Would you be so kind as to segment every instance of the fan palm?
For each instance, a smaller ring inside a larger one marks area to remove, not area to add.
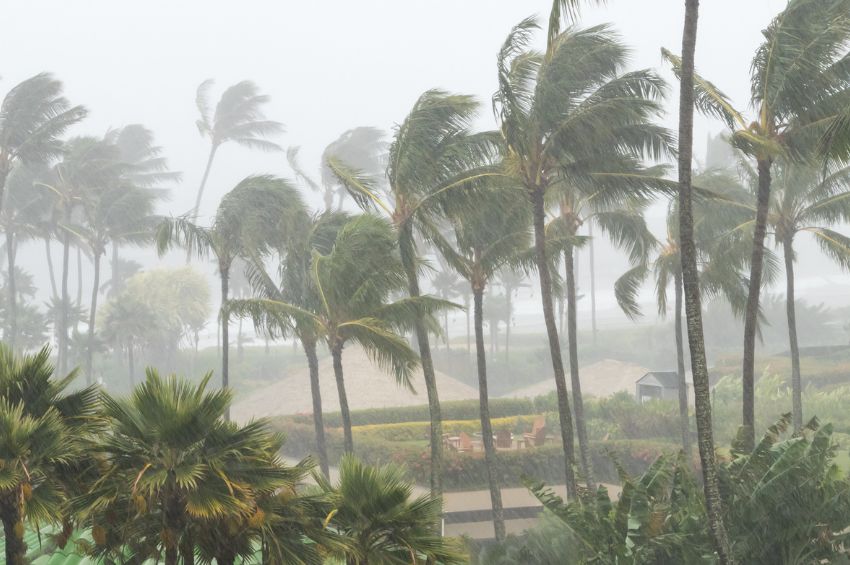
[[[711,402],[703,330],[697,254],[694,235],[692,169],[693,145],[694,85],[695,79],[694,64],[698,23],[699,0],[687,0],[683,28],[679,110],[678,169],[679,188],[678,192],[679,214],[678,244],[682,273],[682,281],[686,312],[689,345],[694,386],[695,408],[699,451],[702,469],[708,523],[715,550],[722,565],[734,563],[727,532],[723,519],[723,505],[718,482],[716,457],[711,414]]]
[[[347,565],[401,564],[422,565],[429,563],[444,565],[466,562],[459,550],[437,530],[442,510],[441,498],[426,494],[412,500],[413,486],[405,478],[402,470],[396,466],[369,467],[348,454],[341,460],[339,482],[334,486],[321,477],[319,485],[329,498],[333,509],[330,515],[329,526],[349,541],[351,546],[343,556]]]
[[[67,99],[62,96],[63,84],[48,73],[40,73],[18,84],[7,93],[0,105],[0,210],[2,210],[7,177],[18,162],[29,165],[45,164],[61,154],[62,147],[59,137],[72,125],[83,119],[87,112],[82,106],[71,106]]]
[[[66,505],[69,498],[82,492],[82,484],[88,475],[83,441],[91,430],[90,421],[95,409],[96,391],[91,387],[71,394],[64,392],[76,376],[74,372],[63,378],[54,380],[49,351],[46,347],[38,353],[17,358],[6,344],[0,344],[0,457],[4,462],[0,474],[0,519],[3,523],[5,538],[5,563],[23,565],[26,548],[24,541],[24,521],[36,524],[69,524],[71,520]]]
[[[229,318],[226,306],[229,298],[229,280],[231,268],[235,258],[257,252],[269,245],[271,239],[282,233],[293,235],[303,226],[305,214],[304,205],[297,190],[283,179],[270,176],[250,176],[243,180],[222,199],[212,225],[208,227],[198,225],[190,217],[168,218],[163,220],[157,231],[156,239],[159,253],[163,254],[175,244],[185,247],[188,252],[202,258],[212,255],[216,261],[221,284],[222,384],[226,388],[229,384]]]
[[[470,127],[479,105],[472,96],[451,94],[438,90],[428,90],[419,97],[410,112],[396,130],[389,148],[385,179],[370,177],[331,156],[325,162],[360,207],[378,209],[391,220],[395,229],[402,262],[406,273],[409,297],[416,299],[421,295],[418,273],[420,265],[414,234],[441,215],[456,194],[499,172],[492,164],[497,148],[492,133],[470,134]],[[431,489],[434,494],[441,493],[442,445],[442,418],[427,326],[423,317],[414,324],[428,399],[430,417]]]
[[[440,300],[425,296],[392,301],[390,296],[404,289],[405,273],[395,246],[395,238],[390,225],[381,218],[366,214],[352,219],[340,229],[330,253],[322,255],[314,249],[311,265],[312,281],[319,299],[319,309],[311,311],[289,303],[263,298],[230,301],[229,311],[252,316],[257,325],[264,325],[263,319],[271,318],[284,325],[288,319],[301,324],[325,342],[331,353],[343,424],[345,451],[353,451],[352,428],[343,371],[343,349],[348,342],[357,342],[380,367],[392,373],[399,384],[412,389],[410,378],[419,364],[418,357],[398,331],[410,328],[422,313],[429,314],[448,304]]]
[[[782,247],[786,277],[786,309],[791,357],[792,419],[794,431],[801,431],[803,424],[802,386],[795,306],[795,276],[794,265],[796,258],[794,247],[795,239],[800,235],[810,233],[825,254],[845,269],[850,268],[850,237],[834,230],[833,225],[850,221],[850,194],[846,191],[850,178],[850,167],[837,167],[825,170],[821,167],[814,167],[781,160],[774,165],[775,174],[767,221],[769,229],[773,232],[775,244]]]
[[[792,0],[773,20],[763,33],[764,41],[757,50],[751,66],[751,105],[756,113],[751,120],[735,109],[725,94],[712,83],[698,75],[694,76],[695,107],[706,114],[720,118],[732,132],[732,143],[756,162],[759,180],[750,272],[747,310],[745,318],[743,368],[743,424],[749,431],[749,447],[754,446],[754,376],[755,348],[768,212],[770,203],[772,165],[778,159],[801,160],[832,139],[830,134],[839,122],[850,101],[850,67],[846,64],[850,39],[850,0]],[[664,54],[678,74],[682,65],[678,57],[665,50]]]
[[[75,505],[92,528],[95,555],[101,557],[131,549],[141,558],[164,556],[165,564],[193,563],[198,530],[229,517],[235,520],[254,514],[258,497],[273,495],[277,488],[287,484],[291,474],[276,458],[282,443],[281,437],[268,431],[266,422],[260,420],[239,426],[224,419],[233,393],[227,389],[207,391],[210,372],[196,386],[174,376],[162,377],[153,369],[148,369],[145,381],[128,398],[118,399],[102,395],[103,416],[111,431],[92,447],[107,465],[88,493],[75,499]]]
[[[511,189],[500,189],[482,194],[473,210],[453,219],[456,247],[439,237],[433,239],[444,260],[470,285],[473,295],[475,336],[481,429],[493,512],[493,520],[496,539],[501,541],[506,537],[501,493],[497,475],[496,451],[490,416],[485,348],[483,330],[484,304],[484,292],[501,270],[519,261],[521,255],[529,248],[531,240],[530,231],[531,218],[528,208],[514,206],[518,191]],[[497,223],[492,220],[497,217],[501,220]]]
[[[536,257],[544,315],[557,390],[562,442],[566,460],[566,483],[570,496],[575,495],[573,425],[554,311],[545,228],[546,205],[561,194],[582,186],[590,194],[595,186],[602,195],[643,194],[658,184],[654,171],[642,169],[640,162],[643,155],[661,155],[669,144],[668,132],[650,123],[661,112],[660,99],[665,89],[662,80],[651,71],[622,72],[627,60],[627,50],[607,26],[551,32],[546,52],[540,53],[528,48],[537,24],[531,17],[514,27],[502,47],[498,57],[499,89],[492,100],[506,148],[506,170],[524,189],[533,212]]]
[[[258,86],[250,81],[242,81],[231,86],[224,91],[213,112],[208,99],[209,90],[215,84],[211,78],[199,84],[196,94],[196,104],[199,114],[196,124],[201,135],[209,139],[210,147],[207,163],[197,192],[196,201],[189,218],[193,221],[197,218],[204,191],[215,156],[220,146],[231,142],[252,149],[267,151],[278,151],[282,148],[266,138],[284,132],[283,124],[266,119],[262,108],[269,102],[269,96],[260,94]]]

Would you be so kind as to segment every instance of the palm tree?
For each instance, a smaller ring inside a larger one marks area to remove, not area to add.
[[[252,256],[250,279],[257,297],[288,303],[311,312],[319,312],[322,305],[314,280],[312,270],[313,251],[325,256],[330,253],[339,231],[350,219],[345,213],[326,212],[312,217],[308,228],[299,232],[294,240],[285,248],[280,249],[280,283],[275,282],[265,269],[262,260]],[[255,327],[271,337],[282,337],[291,332],[300,342],[308,362],[317,453],[321,472],[327,477],[330,472],[325,438],[317,350],[319,338],[312,323],[297,317],[266,317],[262,319],[255,318]]]
[[[444,260],[470,285],[473,295],[475,336],[481,429],[493,512],[493,520],[496,539],[501,542],[506,537],[501,493],[497,473],[496,451],[490,416],[485,348],[483,330],[484,304],[484,292],[501,270],[518,262],[521,254],[530,247],[530,216],[528,208],[514,206],[518,193],[515,189],[492,190],[474,199],[476,204],[453,220],[457,248],[438,236],[434,236],[433,240]],[[493,222],[493,218],[499,218],[499,223]]]
[[[224,91],[213,113],[208,98],[209,90],[215,84],[211,78],[199,84],[196,94],[196,105],[200,116],[196,124],[201,135],[208,138],[210,142],[210,149],[207,162],[197,194],[196,202],[188,219],[195,220],[198,215],[204,191],[216,153],[221,145],[231,142],[252,149],[267,151],[278,151],[282,149],[276,143],[269,141],[268,137],[282,133],[284,129],[281,123],[265,119],[263,108],[269,101],[269,96],[260,94],[258,86],[250,81],[243,81],[231,86]]]
[[[640,155],[661,155],[668,147],[669,137],[666,131],[650,123],[661,111],[660,101],[664,88],[663,81],[654,73],[646,70],[622,72],[626,61],[626,49],[606,26],[559,31],[561,3],[556,2],[546,53],[538,53],[528,47],[537,25],[532,17],[515,26],[504,43],[498,57],[499,89],[492,99],[506,149],[506,170],[524,189],[533,213],[536,259],[544,315],[557,392],[562,442],[566,460],[566,483],[570,497],[575,494],[573,426],[553,302],[551,275],[545,228],[547,203],[554,199],[559,188],[588,187],[612,193],[643,194],[658,183],[653,171],[642,169]]]
[[[850,178],[850,167],[835,167],[825,170],[820,166],[811,166],[780,160],[775,165],[776,172],[767,221],[773,234],[776,245],[782,247],[786,277],[786,307],[791,357],[792,420],[795,433],[803,429],[802,387],[795,305],[795,279],[794,264],[796,257],[794,249],[795,238],[802,234],[811,234],[824,253],[844,268],[850,268],[850,238],[832,229],[835,224],[850,220],[850,194],[846,191]]]
[[[120,553],[126,546],[144,548],[143,558],[164,556],[165,564],[193,563],[198,530],[209,527],[211,522],[229,517],[235,520],[255,513],[257,498],[270,495],[289,481],[289,472],[279,463],[277,453],[282,444],[282,437],[268,432],[266,421],[258,420],[240,427],[224,419],[233,393],[227,389],[206,391],[212,372],[195,385],[174,376],[162,377],[153,369],[148,369],[145,381],[127,398],[118,399],[102,394],[103,416],[111,432],[92,447],[110,466],[92,486],[90,491],[75,501],[96,542],[95,557],[105,557],[111,552]]]
[[[694,237],[692,170],[694,95],[694,63],[696,43],[699,0],[687,0],[683,32],[680,80],[678,159],[679,201],[679,241],[682,277],[694,387],[695,407],[699,452],[701,458],[708,523],[714,544],[720,563],[724,565],[734,563],[727,534],[723,520],[723,509],[719,486],[715,448],[712,429],[711,402],[703,330],[697,254]]]
[[[408,563],[415,565],[430,563],[444,565],[465,563],[463,556],[450,540],[442,536],[437,528],[442,512],[441,498],[427,494],[412,500],[413,485],[405,479],[402,469],[394,466],[371,467],[363,464],[352,456],[348,455],[341,460],[339,481],[335,486],[321,477],[319,485],[329,498],[333,509],[330,515],[329,526],[349,541],[351,547],[341,556],[347,565],[363,565],[382,563]]]
[[[127,292],[122,292],[108,302],[102,315],[99,331],[103,334],[105,340],[114,344],[117,349],[124,349],[127,353],[129,386],[131,391],[136,386],[135,379],[135,353],[145,339],[161,322],[154,310],[139,297]]]
[[[81,493],[81,483],[86,476],[83,440],[90,431],[97,392],[91,387],[72,393],[65,392],[77,375],[73,372],[62,379],[54,379],[49,350],[45,348],[38,353],[17,358],[12,350],[4,344],[0,344],[0,457],[4,462],[0,474],[0,513],[5,535],[5,563],[23,565],[25,561],[24,523],[65,525],[71,523],[66,504],[71,497]]]
[[[350,341],[359,344],[376,364],[393,375],[399,384],[412,389],[410,379],[419,362],[418,357],[398,331],[408,329],[422,313],[429,314],[446,306],[445,302],[425,296],[391,301],[390,296],[404,289],[405,274],[395,246],[395,238],[390,225],[381,218],[366,214],[352,219],[340,229],[330,253],[323,255],[314,250],[311,265],[312,277],[320,302],[317,311],[310,311],[289,303],[263,298],[230,301],[229,311],[253,317],[258,325],[263,325],[263,319],[270,317],[284,323],[287,318],[311,328],[312,333],[324,341],[331,353],[343,424],[345,452],[353,452],[352,426],[343,372],[343,349]]]
[[[407,277],[409,297],[416,299],[421,295],[418,273],[420,261],[414,232],[421,231],[443,213],[452,197],[465,189],[498,173],[493,165],[497,147],[492,133],[470,134],[470,126],[479,105],[471,96],[451,94],[438,90],[429,90],[422,94],[395,133],[389,149],[385,179],[371,178],[334,157],[329,157],[325,162],[360,207],[377,209],[391,220],[396,231],[401,257]],[[414,325],[428,399],[431,425],[430,434],[431,462],[431,489],[434,494],[442,493],[441,473],[442,465],[442,417],[431,352],[427,325],[423,318]]]
[[[751,449],[755,442],[754,415],[754,375],[755,349],[768,213],[770,204],[772,166],[777,159],[800,160],[833,139],[831,135],[846,111],[846,99],[850,90],[850,69],[846,64],[847,44],[850,39],[850,0],[792,0],[764,31],[764,41],[757,50],[751,66],[751,89],[750,104],[754,110],[754,117],[749,119],[735,108],[723,92],[699,75],[694,75],[695,105],[701,112],[722,119],[732,133],[732,144],[755,161],[759,179],[744,333],[743,376],[743,424],[746,430],[746,446]],[[682,61],[665,50],[664,55],[672,64],[675,71],[681,75]]]
[[[19,243],[37,233],[45,200],[43,191],[34,186],[37,173],[31,168],[23,165],[18,165],[12,170],[7,179],[4,199],[5,204],[0,211],[0,225],[4,230],[7,265],[6,290],[6,325],[4,329],[4,339],[12,350],[16,350],[16,342],[19,331],[18,322],[18,298],[20,294],[17,288],[16,269],[16,259]]]
[[[222,341],[222,387],[229,387],[229,318],[226,306],[229,298],[229,280],[231,268],[237,257],[259,252],[271,243],[270,239],[282,233],[295,234],[303,224],[302,219],[305,215],[304,205],[298,191],[283,179],[271,176],[249,176],[244,179],[222,199],[212,225],[208,227],[197,225],[190,217],[168,218],[163,220],[158,229],[156,236],[158,252],[162,255],[175,244],[185,247],[188,253],[204,258],[211,255],[215,258],[221,283],[221,304],[220,317]]]
[[[48,73],[40,73],[18,84],[7,93],[0,105],[0,210],[2,210],[7,178],[15,165],[21,163],[28,165],[47,164],[61,153],[62,147],[59,137],[71,126],[84,118],[87,112],[82,106],[73,106],[62,96],[63,84]]]
[[[528,286],[522,273],[518,272],[513,269],[503,269],[498,274],[499,281],[505,293],[507,313],[507,317],[505,335],[505,362],[509,364],[510,358],[510,342],[511,328],[513,321],[513,317],[514,309],[513,304],[514,296],[519,289]]]

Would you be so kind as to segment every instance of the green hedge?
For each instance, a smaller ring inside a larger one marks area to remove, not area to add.
[[[359,410],[351,411],[352,425],[357,426],[394,423],[413,422],[425,422],[430,420],[430,413],[427,405]],[[491,417],[496,418],[534,414],[538,412],[535,402],[530,399],[492,399],[490,403]],[[450,401],[441,403],[441,412],[443,420],[471,420],[479,418],[479,401],[475,399],[457,401]],[[325,425],[329,427],[341,427],[341,417],[339,412],[324,414]],[[295,422],[306,424],[312,424],[312,414],[299,414],[292,417]]]
[[[618,482],[618,475],[612,456],[632,475],[640,474],[662,453],[675,451],[678,445],[670,442],[642,440],[591,441],[591,457],[596,480],[604,482]],[[553,484],[561,484],[565,473],[563,453],[557,441],[539,448],[499,452],[497,458],[497,470],[504,486],[521,486],[525,477]],[[354,430],[354,452],[366,462],[372,464],[392,462],[404,465],[415,482],[426,486],[429,482],[430,464],[428,448],[420,445],[407,445],[402,441],[387,441],[378,434]],[[483,453],[463,454],[447,451],[444,463],[443,483],[446,490],[487,489],[487,476]],[[290,418],[280,418],[274,421],[275,427],[287,435],[284,451],[289,456],[301,457],[314,451],[314,434],[312,425],[298,422]],[[339,459],[343,451],[342,429],[329,428],[326,433],[329,456],[333,462]]]

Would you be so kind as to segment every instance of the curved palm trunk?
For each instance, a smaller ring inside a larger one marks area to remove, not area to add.
[[[572,416],[570,408],[569,394],[567,389],[553,302],[551,277],[546,252],[545,225],[545,212],[542,188],[538,187],[531,194],[533,210],[533,221],[535,244],[535,256],[541,291],[541,299],[556,387],[562,443],[565,456],[565,481],[568,497],[575,498],[577,490],[574,468],[575,460]]]
[[[70,300],[68,289],[70,254],[70,236],[66,229],[63,238],[63,255],[61,289],[61,300],[59,316],[59,350],[58,354],[60,371],[61,376],[67,374],[68,370],[68,324]]]
[[[53,298],[58,299],[59,295],[55,277],[53,261],[51,251],[51,243],[49,237],[44,237],[45,253],[47,265],[52,296]]]
[[[757,329],[764,251],[771,186],[771,162],[767,160],[758,160],[758,187],[756,217],[751,261],[749,286],[745,317],[743,363],[743,421],[745,449],[750,450],[755,446],[754,374],[755,354],[755,344]]]
[[[94,277],[89,316],[86,367],[86,377],[87,385],[91,385],[93,381],[93,363],[94,343],[96,316],[99,286],[100,274],[101,254],[95,250],[93,259],[94,267]]]
[[[315,428],[317,452],[321,471],[325,477],[329,477],[329,466],[324,429],[322,403],[319,376],[319,372],[316,340],[312,340],[301,338],[301,342],[308,362],[311,389],[314,427]]]
[[[15,267],[15,249],[14,232],[11,230],[7,230],[6,235],[7,267],[8,271],[7,287],[8,333],[5,337],[5,341],[14,352],[18,330],[17,325],[17,305]]]
[[[483,289],[474,289],[474,311],[477,364],[477,371],[479,390],[480,418],[490,494],[493,516],[494,531],[497,542],[505,539],[504,515],[500,487],[498,483],[497,461],[490,416],[486,367],[486,357],[483,333]]]
[[[683,300],[682,277],[681,272],[677,270],[674,276],[675,292],[675,318],[674,323],[677,360],[677,371],[679,390],[678,394],[680,421],[680,429],[684,453],[689,456],[691,451],[691,444],[689,428],[689,413],[684,351],[682,319],[683,309]]]
[[[783,243],[786,278],[786,307],[791,357],[792,379],[792,420],[795,432],[799,432],[802,428],[803,424],[802,391],[800,360],[796,321],[795,298],[794,262],[793,239],[789,237]]]
[[[589,244],[589,260],[590,264],[589,268],[590,278],[591,319],[592,336],[594,347],[597,343],[597,308],[596,301],[595,266],[595,256],[593,232],[593,225],[592,222],[588,224]]]
[[[191,213],[190,219],[194,220],[197,218],[203,195],[217,150],[218,146],[217,144],[212,144],[210,150],[205,168],[198,190],[194,206]],[[187,265],[191,258],[191,253],[187,248],[186,261]]]
[[[341,343],[334,343],[331,348],[331,352],[335,377],[339,399],[344,435],[344,449],[345,453],[353,453],[353,441],[351,417],[345,388],[342,361],[342,351],[343,347]]]
[[[429,340],[428,331],[421,317],[415,321],[415,331],[428,400],[430,417],[431,481],[431,492],[433,496],[442,496],[442,466],[443,454],[441,410]],[[412,225],[408,222],[400,227],[399,245],[403,264],[408,281],[409,295],[412,299],[421,296],[415,262],[415,252],[413,241]]]
[[[583,410],[583,403],[579,371],[577,337],[576,286],[574,263],[574,249],[570,244],[565,251],[565,263],[567,294],[567,325],[570,373],[573,396],[573,406],[576,428],[579,444],[580,463],[588,488],[593,490],[593,474],[589,451],[589,446]]]
[[[699,0],[686,0],[686,10],[682,44],[682,69],[680,79],[679,140],[678,170],[679,176],[679,239],[688,336],[694,385],[695,405],[699,449],[702,466],[703,482],[710,533],[721,565],[734,563],[723,519],[722,501],[719,489],[712,425],[710,391],[703,333],[700,290],[693,230],[692,191],[692,170],[694,95],[694,59],[696,42]]]
[[[222,388],[227,388],[229,385],[229,314],[224,307],[227,303],[229,299],[229,265],[220,265],[221,293],[221,303],[222,307],[221,314],[221,321],[222,359]],[[230,420],[230,407],[228,406],[225,413],[225,420]]]
[[[23,527],[20,503],[20,489],[16,488],[5,492],[0,495],[0,518],[3,524],[5,547],[5,563],[12,565],[24,565],[27,546],[23,538]]]

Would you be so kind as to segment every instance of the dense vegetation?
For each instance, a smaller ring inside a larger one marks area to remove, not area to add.
[[[267,563],[452,563],[464,558],[437,530],[443,489],[487,485],[497,545],[487,559],[548,560],[545,533],[507,544],[500,489],[529,475],[566,486],[567,503],[537,484],[531,488],[551,513],[542,528],[570,530],[557,544],[585,562],[648,563],[683,562],[799,563],[832,558],[845,550],[847,478],[835,464],[837,443],[850,428],[843,412],[848,391],[839,369],[818,366],[805,353],[806,339],[822,315],[795,300],[795,265],[800,237],[810,237],[840,268],[850,268],[850,238],[841,232],[850,216],[850,0],[790,0],[765,30],[751,62],[749,117],[695,67],[699,1],[686,0],[681,53],[661,49],[679,84],[678,135],[659,125],[671,88],[656,70],[630,68],[628,44],[609,25],[581,26],[579,0],[553,0],[545,26],[532,17],[515,24],[497,52],[492,103],[495,131],[473,129],[482,104],[474,96],[433,89],[422,93],[388,138],[372,127],[348,130],[325,149],[319,182],[301,168],[295,146],[286,155],[297,181],[322,193],[325,209],[311,211],[295,182],[270,174],[248,174],[223,197],[208,222],[198,215],[221,146],[275,152],[284,125],[264,115],[268,97],[250,80],[228,87],[213,106],[210,80],[197,87],[198,130],[210,145],[193,210],[179,218],[156,214],[171,185],[180,182],[148,128],[135,123],[95,136],[66,135],[88,112],[64,98],[60,80],[41,73],[10,88],[0,105],[0,220],[5,252],[0,363],[0,503],[7,564],[26,563],[25,530],[50,526],[52,543],[62,546],[86,529],[92,541],[84,550],[106,563],[163,559],[166,564],[252,559]],[[582,394],[581,361],[598,355],[595,295],[591,333],[583,337],[578,328],[575,256],[603,237],[628,256],[628,268],[613,286],[618,305],[630,319],[642,316],[638,291],[651,279],[659,314],[674,318],[662,341],[677,361],[678,403],[640,403],[626,396],[590,400]],[[238,323],[236,364],[243,368],[243,321],[267,342],[292,338],[309,366],[313,413],[274,422],[231,423],[229,409],[240,373],[231,374],[231,326]],[[392,386],[412,387],[413,377],[422,374],[427,407],[352,414],[344,350],[353,343],[362,348]],[[446,361],[431,346],[445,337],[448,312],[466,309],[469,376],[480,394],[476,404],[441,404],[435,365]],[[198,337],[211,316],[209,289],[188,262],[212,260],[221,286],[217,325],[221,386],[169,376],[139,366],[188,364],[193,375],[211,368]],[[544,336],[532,351],[510,349],[513,294],[533,280],[537,287]],[[491,402],[491,384],[511,378],[511,357],[538,376],[554,379],[555,393],[533,401]],[[778,311],[787,329],[787,377],[757,376],[756,339]],[[502,426],[520,431],[536,413],[545,413],[554,443],[526,454],[497,453],[492,432]],[[708,171],[693,171],[694,112],[722,122],[729,134],[720,142],[729,157]],[[129,245],[185,251],[187,268],[146,270],[121,256]],[[37,241],[45,256],[50,299],[46,310],[36,305],[37,281],[18,267],[19,254]],[[443,452],[446,432],[481,430],[482,457]],[[331,359],[340,415],[324,415],[318,362],[326,350]],[[291,451],[316,454],[315,489],[305,485],[313,460],[288,466],[280,458],[287,432]],[[658,238],[647,226],[646,210],[656,203],[667,204],[667,233]],[[739,331],[743,359],[709,370],[707,343],[736,355]],[[781,266],[785,276],[785,300],[763,296]],[[416,499],[397,462],[431,493]],[[624,494],[614,503],[599,481],[621,481]],[[507,321],[503,359],[494,360],[499,323]],[[57,376],[42,344],[55,341]],[[116,382],[117,369],[127,376],[111,395],[101,384]],[[693,410],[685,386],[688,361],[693,379]],[[83,263],[91,264],[90,288],[83,285]],[[711,310],[707,301],[724,304],[730,316]],[[331,467],[339,461],[340,483],[330,482]]]

